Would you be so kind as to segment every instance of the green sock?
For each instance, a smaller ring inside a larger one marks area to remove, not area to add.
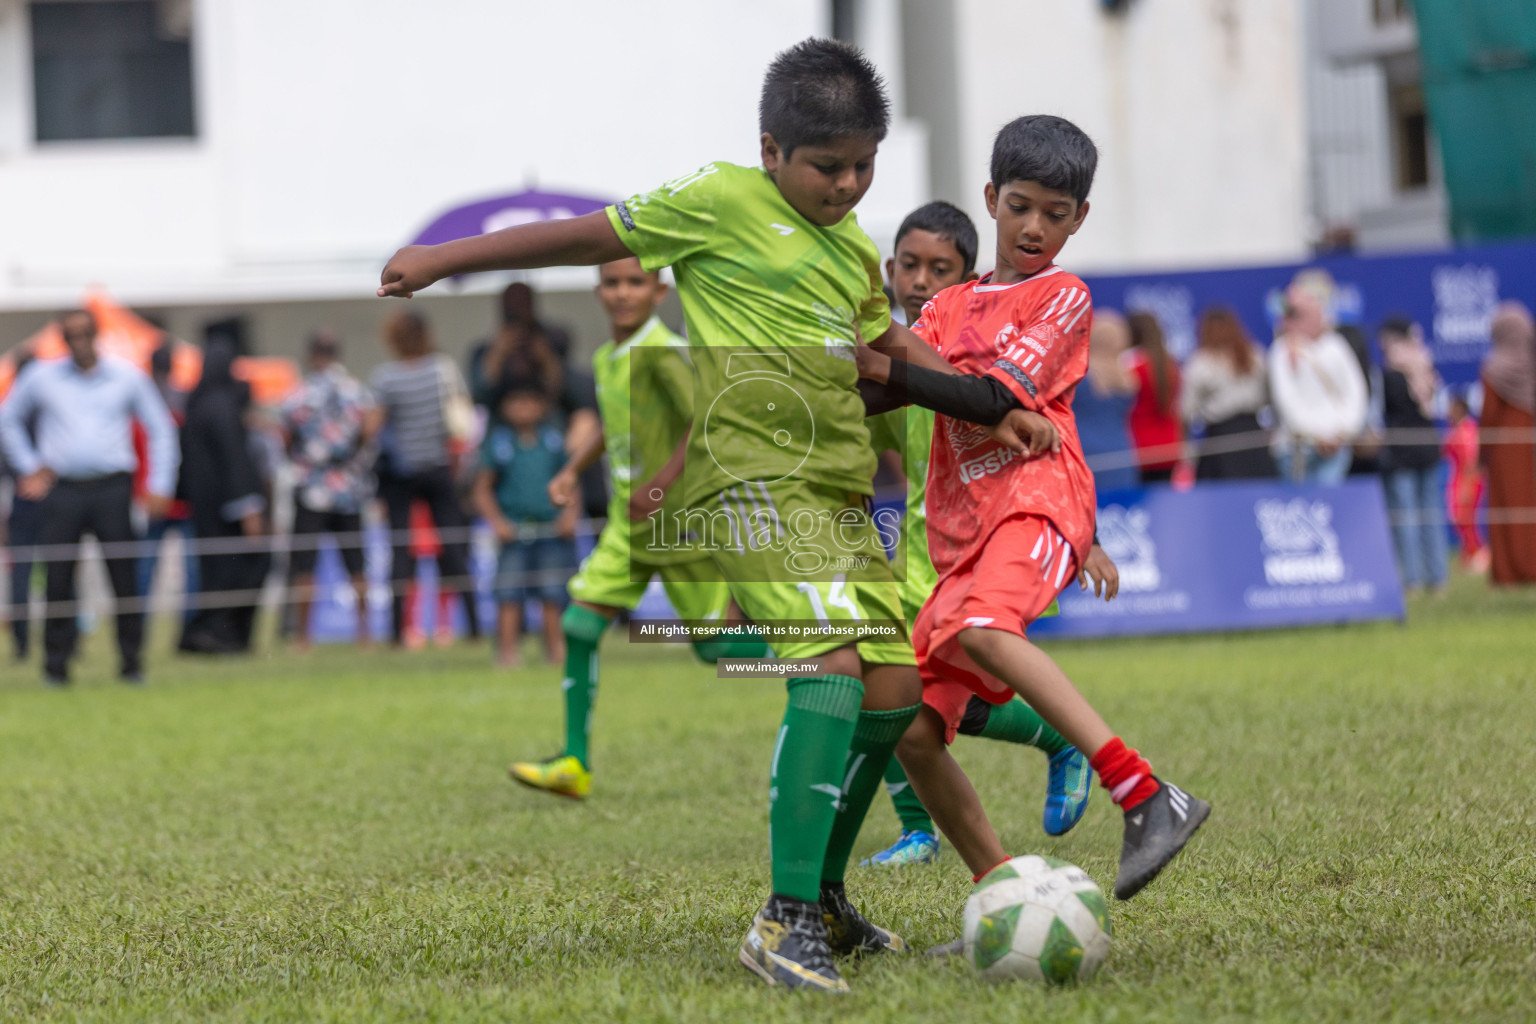
[[[592,716],[598,681],[598,644],[610,620],[594,610],[573,603],[567,607],[562,617],[562,625],[567,647],[564,677],[561,684],[564,691],[566,710],[566,741],[564,753],[580,760],[584,767],[590,768],[589,748]]]
[[[984,738],[1026,745],[1040,749],[1049,756],[1053,756],[1070,745],[1058,732],[1045,722],[1043,718],[1021,699],[1014,699],[1004,704],[992,706],[988,717],[979,734]]]
[[[738,626],[721,630],[708,639],[695,641],[691,644],[696,654],[703,662],[714,663],[723,658],[764,658],[770,655],[769,647],[760,632],[749,626]]]
[[[859,713],[847,754],[845,774],[842,780],[842,795],[827,846],[821,877],[824,882],[841,882],[854,844],[870,805],[899,739],[916,716],[921,704],[904,708],[881,711],[863,711]]]
[[[892,756],[889,761],[884,776],[885,786],[900,820],[903,832],[923,831],[936,836],[936,831],[931,817],[913,790],[899,760]]]
[[[842,797],[844,767],[863,696],[863,684],[855,678],[839,675],[788,679],[788,702],[773,754],[770,796],[770,841],[773,893],[813,903],[819,899],[822,869],[837,806]]]

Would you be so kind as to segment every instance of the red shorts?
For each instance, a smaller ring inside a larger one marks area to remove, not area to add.
[[[1004,704],[1016,695],[1010,687],[975,664],[958,643],[959,633],[973,627],[1000,629],[1024,638],[1028,625],[1045,612],[1066,584],[1076,578],[1083,559],[1044,516],[1024,515],[1005,520],[987,542],[980,557],[961,570],[943,575],[916,619],[912,637],[923,682],[923,702],[938,712],[946,726],[946,742],[952,742],[972,693],[994,704]]]

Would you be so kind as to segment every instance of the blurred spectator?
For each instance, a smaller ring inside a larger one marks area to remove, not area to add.
[[[1136,395],[1129,417],[1130,434],[1137,452],[1141,484],[1169,481],[1182,456],[1183,426],[1179,415],[1181,376],[1177,362],[1167,350],[1161,326],[1152,314],[1138,311],[1128,318],[1131,347],[1125,363],[1136,382]]]
[[[526,385],[508,390],[498,403],[499,422],[492,426],[483,443],[475,488],[476,507],[494,531],[500,544],[494,588],[498,609],[497,644],[499,666],[517,667],[525,601],[536,599],[542,603],[542,619],[546,659],[563,664],[565,653],[560,618],[568,599],[565,585],[577,563],[574,538],[576,506],[559,509],[549,500],[548,485],[566,461],[563,441],[549,421],[549,400],[542,391]]]
[[[391,639],[397,645],[404,641],[406,585],[416,577],[416,567],[410,544],[412,503],[419,499],[426,503],[436,528],[444,537],[437,557],[441,589],[461,596],[472,630],[475,626],[474,589],[468,573],[467,522],[456,491],[451,448],[455,437],[448,421],[453,401],[465,391],[463,379],[453,361],[437,352],[426,322],[417,314],[401,310],[389,318],[384,329],[385,342],[395,359],[376,368],[371,383],[382,418],[377,469],[379,492],[387,507],[393,549]]]
[[[1389,443],[1382,449],[1379,461],[1383,473],[1396,553],[1404,585],[1411,592],[1422,588],[1440,592],[1446,583],[1448,553],[1445,526],[1441,516],[1440,449],[1436,440],[1400,444],[1393,436],[1394,431],[1409,430],[1435,436],[1434,407],[1440,381],[1418,325],[1398,316],[1384,321],[1377,335],[1384,361],[1382,377],[1383,421]]]
[[[1491,326],[1492,348],[1482,367],[1481,377],[1484,388],[1481,430],[1506,433],[1504,437],[1494,432],[1480,442],[1483,464],[1487,467],[1491,582],[1496,585],[1536,583],[1536,522],[1531,518],[1536,511],[1536,444],[1528,438],[1536,423],[1536,325],[1528,308],[1515,301],[1499,305]],[[1507,433],[1512,431],[1524,431],[1527,439],[1515,441]]]
[[[213,338],[206,348],[201,379],[188,398],[186,422],[181,431],[184,456],[180,488],[191,507],[193,527],[198,541],[202,588],[199,605],[183,632],[179,648],[188,653],[227,654],[247,652],[251,646],[260,593],[271,562],[262,539],[266,532],[265,513],[268,508],[264,481],[254,455],[246,417],[251,401],[250,387],[232,376],[236,347],[224,338]]]
[[[476,404],[484,406],[491,415],[496,415],[497,398],[509,387],[534,387],[554,399],[562,394],[565,378],[561,359],[551,342],[548,331],[536,316],[532,289],[525,283],[513,282],[504,289],[501,297],[500,326],[495,337],[474,347],[469,357],[470,388]]]
[[[184,547],[183,566],[183,596],[189,602],[199,591],[198,561],[191,547],[192,531],[190,506],[184,500],[174,500],[164,518],[150,521],[145,534],[145,552],[140,555],[136,567],[138,594],[147,598],[151,593],[162,544],[166,536],[173,531],[180,535]],[[161,343],[151,356],[151,378],[170,412],[178,429],[184,424],[188,393],[171,383],[172,361],[175,341],[163,335]],[[134,441],[140,464],[134,478],[135,494],[142,502],[145,491],[150,456],[146,433],[141,424],[135,423]]]
[[[1284,477],[1295,482],[1341,484],[1350,468],[1352,441],[1366,425],[1367,385],[1355,356],[1343,338],[1329,327],[1322,298],[1311,288],[1294,283],[1287,291],[1279,335],[1270,349],[1268,363],[1272,403],[1279,423],[1274,445]]]
[[[34,567],[33,552],[41,525],[41,502],[25,498],[20,492],[20,475],[16,473],[0,448],[0,462],[12,483],[11,503],[6,522],[6,541],[9,560],[9,617],[13,640],[13,658],[18,663],[24,662],[30,653],[30,593]],[[15,374],[19,377],[34,358],[29,350],[16,352]],[[36,441],[36,413],[23,425],[35,447]]]
[[[0,436],[23,498],[42,502],[38,544],[45,546],[76,546],[88,532],[104,545],[122,545],[135,540],[131,516],[133,471],[132,422],[136,418],[146,426],[152,455],[147,507],[152,518],[160,518],[169,506],[180,458],[174,422],[148,376],[126,360],[96,355],[96,318],[84,309],[63,315],[61,327],[70,358],[31,363],[0,408]],[[44,677],[52,685],[65,685],[77,638],[75,559],[52,552],[48,562]],[[119,674],[123,682],[142,683],[143,614],[139,606],[133,558],[119,553],[105,562],[118,603],[117,636],[120,657]],[[28,432],[35,416],[36,441]]]
[[[1091,467],[1098,461],[1122,460],[1116,466],[1093,470],[1098,494],[1137,487],[1139,480],[1137,469],[1130,461],[1134,456],[1128,423],[1137,383],[1121,363],[1129,345],[1130,334],[1125,320],[1118,312],[1095,311],[1091,329],[1089,361],[1085,380],[1075,391],[1072,404],[1082,450]]]
[[[1365,332],[1359,326],[1352,324],[1341,324],[1336,327],[1337,334],[1343,339],[1353,355],[1366,383],[1366,419],[1364,427],[1352,442],[1349,476],[1376,475],[1382,473],[1381,456],[1384,424],[1382,370],[1374,364]]]
[[[290,582],[296,606],[296,646],[306,650],[310,643],[310,620],[318,540],[323,534],[332,536],[357,598],[357,643],[368,644],[368,591],[362,536],[362,510],[374,494],[370,445],[381,424],[372,394],[342,365],[340,341],[331,332],[319,331],[308,342],[308,372],[298,391],[285,402],[280,413],[287,454],[297,473],[293,495],[293,545],[289,564]]]
[[[1450,520],[1456,531],[1460,547],[1460,559],[1464,570],[1476,573],[1488,572],[1491,556],[1477,524],[1477,512],[1485,493],[1486,480],[1479,454],[1478,425],[1464,396],[1457,395],[1450,401],[1449,416],[1451,426],[1443,450],[1451,467],[1446,492],[1446,504]]]
[[[569,365],[569,338],[565,331],[545,324],[538,318],[534,293],[527,284],[513,281],[502,291],[499,330],[495,337],[472,348],[469,360],[470,387],[476,403],[485,408],[490,418],[497,417],[496,400],[508,388],[535,385],[553,400],[557,427],[563,434],[567,454],[582,448],[601,428],[596,411],[596,393],[592,374]],[[600,517],[606,513],[607,495],[605,473],[601,464],[594,464],[581,475],[583,509],[589,517]]]
[[[1182,412],[1186,422],[1203,424],[1204,433],[1197,465],[1198,480],[1270,478],[1277,473],[1258,414],[1269,402],[1266,372],[1262,353],[1247,334],[1235,313],[1224,306],[1206,310],[1199,325],[1198,346],[1184,366]],[[1236,450],[1222,450],[1222,438],[1231,438]]]

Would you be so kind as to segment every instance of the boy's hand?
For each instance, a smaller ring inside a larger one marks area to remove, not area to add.
[[[1041,455],[1048,451],[1059,452],[1060,448],[1059,436],[1049,420],[1041,414],[1021,409],[1013,409],[998,424],[985,428],[991,437],[1014,451],[1027,455]]]
[[[39,501],[45,498],[52,489],[57,479],[56,475],[50,468],[44,467],[30,474],[20,477],[17,483],[17,492],[22,498],[33,501]]]
[[[1094,544],[1083,564],[1079,576],[1080,589],[1087,590],[1091,581],[1093,585],[1093,590],[1096,597],[1102,596],[1106,602],[1113,600],[1118,594],[1119,577],[1117,568],[1101,546]]]
[[[547,486],[547,490],[551,503],[560,508],[564,508],[573,502],[578,481],[577,473],[566,468],[562,468],[550,481]]]
[[[868,379],[883,384],[889,381],[891,357],[868,346],[856,331],[855,354],[855,362],[860,379]]]
[[[426,288],[439,279],[427,254],[431,246],[411,245],[399,249],[387,263],[381,274],[381,286],[377,291],[378,297],[392,297],[411,298],[416,291]]]
[[[577,510],[575,504],[564,506],[556,522],[556,529],[559,536],[567,540],[573,540],[576,532],[577,518]]]
[[[503,517],[498,517],[491,524],[494,533],[500,543],[509,543],[515,540],[517,536],[517,530],[513,523]]]

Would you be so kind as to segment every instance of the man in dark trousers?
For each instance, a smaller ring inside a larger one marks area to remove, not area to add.
[[[142,683],[143,612],[136,597],[135,560],[125,546],[135,539],[131,520],[132,474],[136,465],[131,426],[136,418],[147,431],[150,469],[146,503],[151,518],[161,518],[171,502],[181,456],[171,414],[148,376],[126,360],[96,352],[97,323],[91,312],[75,309],[60,320],[69,359],[33,362],[20,376],[0,411],[0,443],[17,475],[17,491],[22,497],[43,502],[38,540],[48,559],[44,679],[56,687],[69,683],[68,664],[77,643],[75,557],[60,557],[59,546],[76,545],[91,532],[108,551],[106,565],[119,606],[117,624],[121,680]],[[35,421],[35,441],[26,428],[29,420]]]

